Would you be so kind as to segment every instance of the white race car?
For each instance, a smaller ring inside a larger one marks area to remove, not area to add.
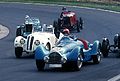
[[[15,54],[16,58],[20,58],[21,57],[23,52],[26,52],[27,54],[32,53],[34,54],[35,49],[41,44],[43,44],[46,48],[47,50],[51,50],[54,46],[57,41],[58,40],[63,37],[63,34],[61,33],[59,33],[59,38],[57,38],[58,33],[57,35],[56,31],[52,25],[47,26],[45,23],[44,25],[40,27],[36,27],[36,30],[35,28],[33,33],[28,35],[27,38],[26,38],[22,36],[17,36],[15,39],[14,44],[15,50]]]

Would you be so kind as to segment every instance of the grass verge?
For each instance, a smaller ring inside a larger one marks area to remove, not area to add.
[[[66,5],[77,6],[85,7],[96,8],[108,10],[111,10],[120,12],[120,3],[118,2],[119,3],[115,2],[109,2],[111,3],[104,2],[106,3],[102,2],[96,2],[82,1],[77,1],[63,0],[0,0],[0,2],[18,2],[31,3],[37,3],[50,4]]]

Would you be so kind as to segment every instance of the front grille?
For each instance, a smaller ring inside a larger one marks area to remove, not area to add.
[[[60,53],[54,52],[50,54],[49,57],[49,63],[54,63],[52,64],[57,63],[61,63],[61,55],[59,54]]]
[[[34,37],[33,36],[29,36],[27,40],[27,50],[32,50],[33,43]]]
[[[30,35],[27,39],[27,51],[29,49],[29,45]]]

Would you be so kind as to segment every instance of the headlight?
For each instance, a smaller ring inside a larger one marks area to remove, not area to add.
[[[20,41],[21,44],[24,44],[25,42],[26,41],[22,38]]]
[[[66,63],[66,59],[63,57],[62,56],[61,61],[64,63]]]
[[[35,45],[39,45],[40,43],[39,39],[38,41],[37,39],[34,43]]]
[[[46,56],[45,55],[44,60],[46,63],[49,62],[49,58],[50,57]]]

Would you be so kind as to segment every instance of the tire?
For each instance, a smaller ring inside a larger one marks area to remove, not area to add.
[[[54,29],[54,33],[57,39],[58,38],[59,39],[60,34],[60,30],[58,26],[58,22],[56,21],[54,21],[53,24]]]
[[[98,55],[94,55],[92,56],[93,60],[94,65],[95,64],[99,64],[101,59],[101,55],[99,53]]]
[[[81,22],[77,21],[77,32],[80,32],[80,23]]]
[[[97,53],[97,55],[94,55],[92,56],[93,60],[94,65],[95,64],[99,64],[101,60],[101,49],[100,51],[101,47],[101,44],[99,42],[99,47]]]
[[[82,31],[83,27],[83,20],[80,16],[79,20],[80,24],[80,28]]]
[[[118,45],[118,35],[117,33],[114,37],[114,47],[117,47]]]
[[[120,49],[120,34],[118,37],[118,49]]]
[[[63,64],[63,67],[62,65],[63,69],[68,70],[79,71],[82,66],[83,62],[82,54],[80,52],[80,55],[79,55],[77,60],[75,61],[68,61],[67,63]],[[82,50],[82,52],[83,52],[83,51]]]
[[[79,71],[82,66],[83,63],[82,60],[83,59],[81,53],[78,57],[78,59],[74,64],[74,69],[75,71]]]
[[[22,35],[21,30],[21,28],[17,28],[16,33],[16,37],[19,36],[21,36]]]
[[[16,58],[20,58],[22,56],[23,48],[21,47],[16,47],[15,50],[15,54]]]
[[[58,25],[57,21],[54,21],[53,23],[53,27],[56,28]]]
[[[44,70],[45,62],[42,60],[36,60],[36,64],[38,71],[43,71]]]
[[[101,48],[101,52],[103,55],[103,57],[108,57],[109,49],[110,48],[109,44],[109,40],[107,39],[108,40],[103,40],[102,43]]]

